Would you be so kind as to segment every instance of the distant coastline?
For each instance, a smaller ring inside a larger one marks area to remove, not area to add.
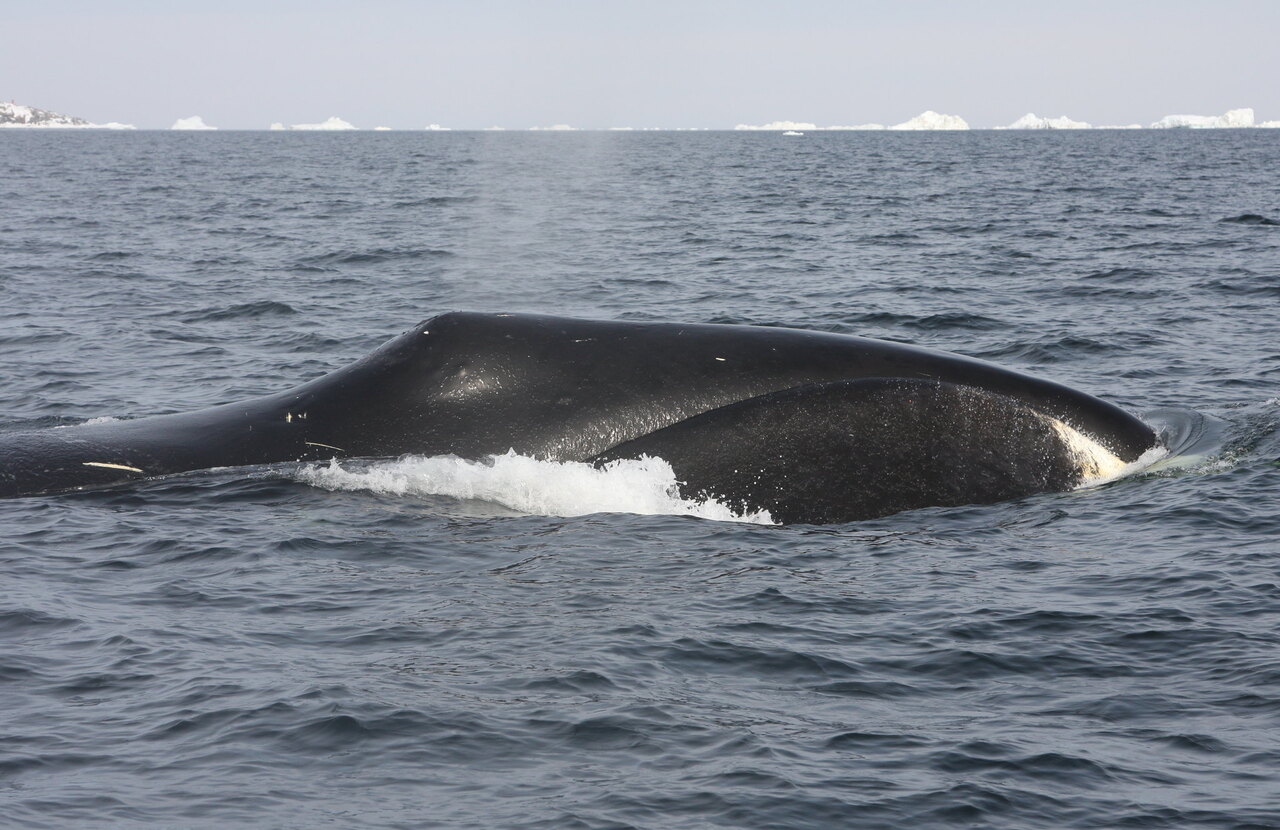
[[[1065,116],[1044,117],[1028,113],[1007,125],[974,128],[961,116],[928,110],[904,122],[893,124],[868,123],[849,126],[821,126],[812,122],[782,120],[756,125],[740,123],[732,127],[650,128],[621,127],[580,128],[567,124],[508,129],[500,126],[461,129],[457,131],[515,131],[570,132],[619,131],[624,132],[747,131],[795,133],[846,131],[931,131],[948,132],[978,130],[1017,130],[1050,131],[1174,129],[1235,129],[1280,128],[1280,120],[1256,121],[1254,109],[1245,107],[1229,110],[1221,115],[1168,115],[1146,126],[1136,123],[1120,125],[1094,125]],[[10,101],[0,103],[0,128],[134,130],[134,125],[118,122],[94,123],[85,119]],[[263,129],[271,131],[361,131],[360,127],[336,115],[321,121],[288,125],[276,121]],[[211,131],[219,128],[208,124],[200,115],[179,118],[167,129],[182,131]],[[454,129],[432,122],[420,129],[433,132],[448,132]],[[373,126],[371,131],[392,131],[390,126]]]

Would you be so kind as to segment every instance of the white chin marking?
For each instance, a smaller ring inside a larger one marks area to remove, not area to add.
[[[1055,431],[1077,465],[1081,476],[1081,481],[1077,488],[1092,487],[1128,476],[1147,468],[1167,455],[1167,449],[1160,446],[1152,447],[1132,462],[1126,463],[1090,436],[1057,419],[1042,415],[1045,420]]]

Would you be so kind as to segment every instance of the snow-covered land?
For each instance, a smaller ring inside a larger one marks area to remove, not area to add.
[[[290,129],[295,130],[328,131],[345,130],[354,130],[359,129],[352,124],[336,116],[332,116],[323,122],[311,124],[297,124],[291,125]]]
[[[69,128],[92,129],[134,129],[133,125],[111,122],[104,124],[92,123],[84,119],[52,112],[10,102],[0,103],[0,128]]]
[[[1180,115],[1169,115],[1150,125],[1154,129],[1173,128],[1245,128],[1254,126],[1254,112],[1252,108],[1233,109],[1220,116]]]
[[[1064,115],[1058,118],[1044,117],[1037,116],[1033,113],[1028,113],[1003,129],[1020,130],[1037,130],[1090,129],[1091,125],[1087,122],[1075,121]]]
[[[907,121],[887,128],[893,130],[968,130],[969,126],[965,120],[959,116],[942,114],[929,110]]]
[[[195,115],[187,118],[180,118],[174,122],[170,129],[173,130],[215,130],[218,128],[205,123],[200,115]]]

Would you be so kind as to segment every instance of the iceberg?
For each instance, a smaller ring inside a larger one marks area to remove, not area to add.
[[[767,124],[758,126],[743,124],[736,125],[734,129],[742,131],[748,130],[759,131],[794,131],[815,130],[819,129],[815,124],[806,122],[782,121],[775,121]]]
[[[1121,125],[1101,125],[1093,128],[1099,130],[1130,130],[1143,129],[1142,125],[1134,123],[1135,124]]]
[[[1254,123],[1254,112],[1252,108],[1241,108],[1228,111],[1220,116],[1178,115],[1169,115],[1150,125],[1156,129],[1183,128],[1203,129],[1210,128],[1239,128],[1252,127]]]
[[[386,126],[375,126],[373,131],[391,131],[393,128]]]
[[[1035,130],[1090,129],[1091,125],[1086,122],[1074,121],[1064,115],[1058,118],[1042,117],[1037,116],[1033,113],[1028,113],[1003,129],[1020,130]]]
[[[216,130],[217,128],[213,126],[207,125],[199,115],[195,115],[187,118],[180,118],[174,122],[170,129],[173,130]]]
[[[567,124],[556,124],[549,126],[534,126],[529,128],[530,131],[574,131],[578,129]]]
[[[886,128],[893,130],[969,130],[969,125],[959,116],[942,114],[929,110],[905,122]]]
[[[885,130],[887,126],[877,123],[868,123],[868,124],[845,126],[831,126],[823,129],[834,131],[866,131]]]
[[[1280,128],[1280,120],[1270,120],[1272,121],[1266,121],[1255,125],[1260,128]]]
[[[438,124],[433,123],[428,125],[423,129],[429,131],[450,131],[452,128],[444,127]]]
[[[287,129],[285,125],[281,122],[273,122],[269,128],[272,131],[282,131]]]
[[[114,122],[103,124],[91,123],[85,119],[61,114],[25,105],[20,105],[12,102],[0,102],[0,128],[42,128],[117,129],[135,129],[133,125]]]
[[[355,130],[359,128],[346,121],[336,116],[332,116],[323,122],[312,124],[295,124],[291,126],[291,130],[311,130],[315,131],[320,130],[326,131],[349,130]]]

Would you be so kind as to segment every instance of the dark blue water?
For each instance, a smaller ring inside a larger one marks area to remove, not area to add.
[[[27,134],[0,137],[0,431],[193,409],[285,388],[348,363],[419,320],[452,309],[540,311],[593,317],[789,325],[901,340],[976,356],[1059,380],[1121,404],[1158,425],[1180,462],[1102,487],[988,506],[921,510],[848,526],[781,528],[667,515],[538,516],[480,501],[311,486],[292,467],[210,471],[92,492],[0,501],[0,824],[19,827],[702,828],[1276,828],[1280,815],[1280,226],[1280,132],[865,134]]]

